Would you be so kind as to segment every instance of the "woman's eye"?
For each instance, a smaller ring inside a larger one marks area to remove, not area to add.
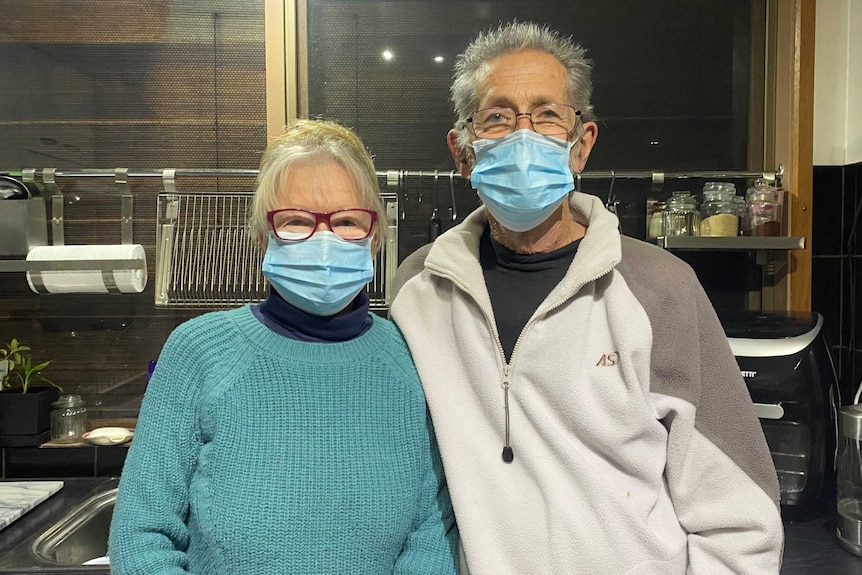
[[[333,226],[342,227],[351,227],[359,225],[356,221],[348,219],[345,220],[341,220],[334,222],[333,221]]]
[[[307,218],[297,217],[286,217],[286,218],[274,221],[277,230],[292,230],[312,228],[314,227],[314,221]]]

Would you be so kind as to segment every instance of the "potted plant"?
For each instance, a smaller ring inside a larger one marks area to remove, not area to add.
[[[51,403],[57,399],[58,392],[63,389],[42,373],[53,361],[38,361],[33,359],[30,347],[23,345],[16,339],[12,339],[4,348],[0,348],[0,446],[26,446],[39,445],[50,438],[50,421]]]

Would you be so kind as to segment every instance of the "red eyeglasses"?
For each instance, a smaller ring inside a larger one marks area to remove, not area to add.
[[[350,241],[359,241],[368,238],[371,234],[378,215],[372,210],[356,208],[346,209],[323,213],[299,209],[288,208],[268,211],[267,218],[273,232],[279,239],[293,241],[301,241],[310,238],[316,231],[320,222],[325,222],[330,230],[343,239]]]

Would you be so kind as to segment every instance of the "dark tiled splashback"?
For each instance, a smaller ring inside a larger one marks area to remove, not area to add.
[[[858,211],[862,197],[862,163],[843,166],[815,166],[813,177],[813,228],[812,249],[813,253],[812,308],[824,315],[826,328],[833,348],[833,355],[840,378],[844,403],[850,401],[862,377],[862,302],[859,297],[862,290],[862,221],[858,221],[854,232],[854,218],[859,218]]]

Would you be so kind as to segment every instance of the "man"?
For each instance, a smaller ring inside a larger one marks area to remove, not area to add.
[[[475,187],[484,204],[466,220],[405,260],[397,274],[391,315],[405,335],[426,390],[462,539],[464,562],[472,575],[579,573],[593,574],[778,573],[783,541],[776,474],[747,390],[715,313],[690,267],[656,246],[619,235],[617,218],[595,197],[575,192],[572,173],[582,170],[599,131],[592,119],[590,67],[581,48],[543,26],[516,22],[479,36],[458,59],[452,93],[458,119],[447,140],[459,170]]]

